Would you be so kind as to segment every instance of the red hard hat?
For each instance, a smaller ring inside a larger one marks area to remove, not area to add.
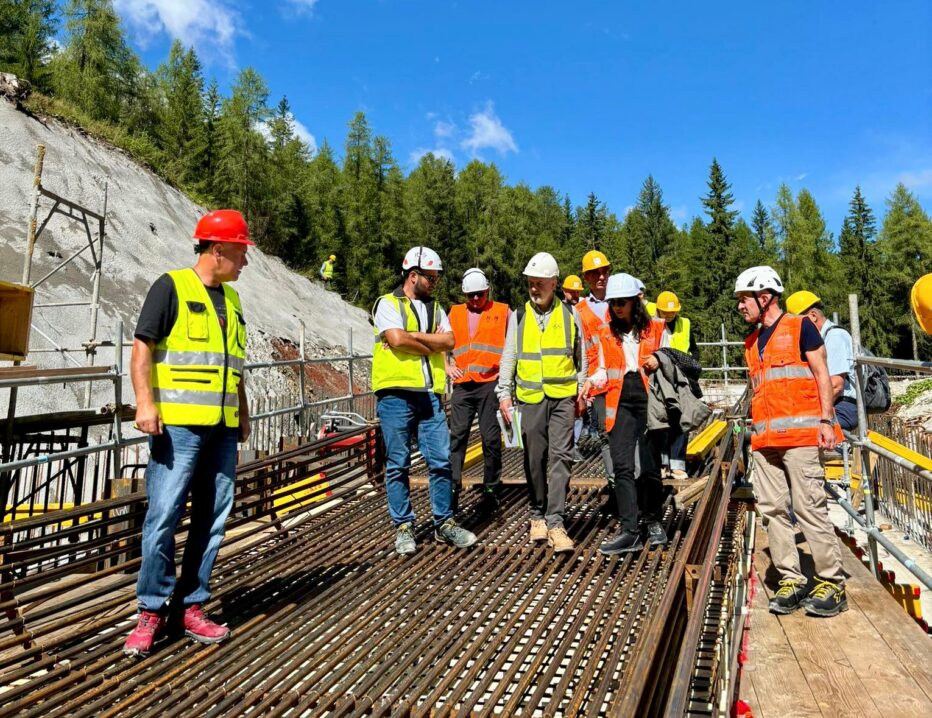
[[[221,209],[212,211],[201,217],[196,226],[194,234],[194,239],[206,241],[239,243],[253,246],[256,244],[250,240],[248,226],[243,216],[239,211],[228,209]]]

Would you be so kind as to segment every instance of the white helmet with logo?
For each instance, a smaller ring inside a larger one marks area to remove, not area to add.
[[[639,280],[627,273],[620,273],[609,276],[607,283],[605,296],[606,300],[620,298],[630,298],[638,296],[641,292]]]
[[[541,252],[534,255],[530,260],[524,270],[523,274],[528,277],[543,278],[554,278],[559,277],[559,268],[557,263],[553,256],[546,252]]]
[[[463,293],[471,293],[489,290],[489,283],[486,276],[482,270],[478,268],[470,268],[464,273],[462,283],[462,289]]]
[[[770,266],[764,265],[752,267],[742,272],[738,277],[735,284],[735,294],[746,292],[770,291],[776,294],[781,294],[785,291],[782,282],[777,272]]]
[[[402,269],[406,272],[413,269],[435,270],[439,272],[443,270],[441,259],[435,251],[425,246],[415,246],[408,251],[405,256],[402,265]]]

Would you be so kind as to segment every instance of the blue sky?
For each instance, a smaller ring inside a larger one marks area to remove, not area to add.
[[[930,209],[932,196],[932,2],[717,2],[521,2],[378,0],[114,0],[136,48],[150,67],[164,60],[172,36],[194,45],[213,76],[226,88],[242,66],[254,65],[271,88],[271,105],[287,94],[298,123],[318,144],[326,138],[341,154],[348,121],[357,110],[365,111],[375,132],[390,137],[397,160],[408,171],[425,150],[442,152],[461,167],[473,157],[496,162],[510,183],[549,184],[581,205],[591,190],[621,217],[634,200],[649,172],[659,181],[677,224],[699,213],[711,158],[717,157],[732,185],[738,208],[747,219],[758,197],[769,207],[781,182],[812,191],[836,237],[855,184],[860,184],[876,214],[883,215],[885,199],[900,180]]]

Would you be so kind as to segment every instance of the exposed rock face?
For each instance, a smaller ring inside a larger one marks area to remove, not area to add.
[[[98,339],[112,340],[117,319],[124,321],[124,338],[130,340],[141,305],[152,282],[167,270],[194,264],[192,230],[204,209],[117,150],[53,120],[41,121],[18,111],[10,102],[0,100],[0,281],[21,281],[37,144],[47,147],[42,180],[44,188],[99,213],[107,190],[107,222],[103,256]],[[306,323],[308,355],[342,355],[351,329],[356,353],[370,353],[372,336],[365,312],[343,301],[339,295],[289,270],[281,260],[251,247],[248,266],[234,286],[242,297],[249,333],[249,362],[276,359],[272,339],[298,343],[299,321]],[[55,214],[43,230],[35,248],[31,277],[36,281],[87,244],[84,225]],[[90,338],[89,309],[85,307],[35,308],[32,324],[59,347],[78,348]],[[36,304],[90,300],[94,259],[87,251],[36,289]],[[22,414],[79,408],[84,395],[83,385],[64,392],[60,386],[21,391]],[[294,374],[263,370],[249,379],[253,392],[267,394],[291,392]],[[60,354],[31,353],[26,363],[47,367],[75,366]],[[97,385],[91,406],[102,406],[113,400],[111,387]],[[52,348],[52,344],[33,329],[30,350]],[[98,352],[97,364],[113,363],[113,350],[105,348]],[[40,225],[54,203],[43,197],[38,215]],[[0,410],[5,415],[8,392],[0,390]],[[124,381],[124,400],[133,401],[129,380]],[[83,353],[73,357],[84,365]],[[11,83],[7,76],[1,76],[0,83]],[[128,350],[123,354],[128,368]]]

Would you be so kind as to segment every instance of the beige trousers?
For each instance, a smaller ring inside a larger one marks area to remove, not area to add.
[[[758,509],[763,517],[763,525],[767,531],[772,561],[782,579],[806,580],[800,568],[800,559],[795,540],[795,528],[791,522],[789,512],[791,507],[807,541],[814,561],[816,573],[820,578],[838,582],[844,579],[839,542],[828,514],[826,493],[823,487],[824,471],[819,450],[816,446],[790,448],[766,448],[753,452],[754,463],[753,482]]]

